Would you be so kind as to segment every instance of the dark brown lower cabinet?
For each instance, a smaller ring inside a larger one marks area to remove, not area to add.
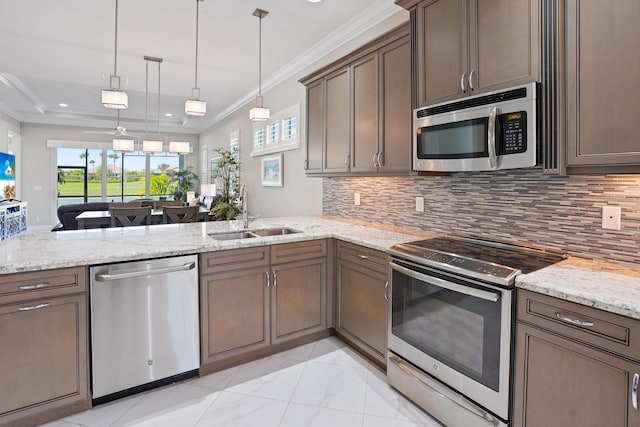
[[[56,289],[58,277],[49,272],[29,273],[7,276],[0,279],[0,290],[10,291],[14,283],[19,290],[3,297],[0,292],[0,426],[35,426],[91,407],[88,382],[88,350],[87,299],[84,268],[54,271],[56,275],[69,272],[71,282],[60,286],[61,290]],[[24,300],[3,304],[3,302],[17,299],[16,294],[23,290],[35,289],[39,284],[42,292],[24,292]],[[67,295],[69,289],[84,292]]]
[[[271,346],[299,339],[327,329],[326,296],[327,244],[325,240],[312,241],[207,253],[200,255],[201,274],[200,278],[201,334],[201,375],[250,359],[250,355],[262,350],[268,351]]]
[[[637,385],[640,376],[640,362],[614,353],[628,350],[635,336],[635,320],[546,296],[519,290],[518,311],[519,320],[516,327],[516,352],[513,409],[513,427],[640,427],[640,415],[638,398],[634,391],[634,378]]]
[[[344,242],[338,242],[337,281],[338,312],[336,331],[356,347],[382,366],[386,366],[387,328],[387,313],[388,309],[386,292],[388,276],[387,269],[387,257],[383,253]]]

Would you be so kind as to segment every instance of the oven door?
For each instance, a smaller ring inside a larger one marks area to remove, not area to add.
[[[511,348],[512,290],[492,286],[473,280],[434,271],[410,262],[394,259],[391,263],[391,295],[388,349],[505,420],[508,416],[509,388],[509,376]]]

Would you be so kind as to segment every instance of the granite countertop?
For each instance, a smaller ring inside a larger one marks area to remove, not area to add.
[[[197,253],[326,238],[335,238],[383,251],[394,244],[434,236],[428,233],[398,229],[330,218],[309,216],[305,217],[284,217],[259,219],[250,223],[249,230],[286,227],[301,231],[293,234],[222,241],[211,238],[207,234],[239,230],[233,222],[203,222],[184,224],[155,225],[143,227],[125,227],[21,234],[0,243],[0,274],[110,263]]]
[[[249,230],[285,227],[296,229],[302,233],[244,239],[219,241],[207,236],[212,233],[235,231],[239,229],[233,222],[208,222],[100,229],[22,234],[0,243],[0,274],[6,274],[78,266],[83,266],[163,257],[326,238],[336,238],[385,252],[393,244],[437,236],[431,233],[321,216],[295,217],[262,218],[251,222]],[[515,286],[525,289],[634,318],[640,319],[640,270],[609,263],[571,257],[562,262],[535,272],[517,277]]]
[[[640,270],[615,264],[583,259],[576,257],[571,257],[559,263],[532,273],[518,276],[516,280],[516,287],[540,293],[633,318],[640,319]]]

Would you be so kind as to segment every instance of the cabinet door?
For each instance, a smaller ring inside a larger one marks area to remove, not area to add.
[[[640,426],[640,413],[632,407],[632,384],[634,375],[640,372],[639,365],[518,322],[517,328],[515,388],[514,407],[514,426],[531,427],[563,427],[570,426],[593,427],[606,426],[611,427]]]
[[[387,303],[385,293],[387,280],[387,276],[355,263],[338,260],[337,267],[337,276],[338,310],[337,329],[340,333],[345,335],[362,349],[381,362],[385,364],[387,331]]]
[[[540,54],[539,40],[540,36],[540,0],[470,0],[470,70],[472,87],[471,93],[491,91],[539,80]]]
[[[272,267],[271,296],[271,305],[272,337],[273,343],[284,341],[321,330],[326,329],[326,311],[325,307],[326,295],[326,258],[308,260],[277,265]]]
[[[362,59],[352,65],[353,130],[353,141],[351,155],[351,172],[375,171],[377,167],[378,139],[378,85],[378,57],[376,53]]]
[[[349,170],[350,136],[350,77],[349,68],[345,68],[325,78],[325,148],[323,168],[324,172],[345,172]]]
[[[324,88],[322,78],[320,80],[307,86],[307,141],[306,150],[307,158],[305,166],[306,173],[317,173],[322,172],[323,134],[323,94]]]
[[[638,71],[640,67],[640,50],[638,46],[637,26],[640,19],[640,3],[636,0],[618,0],[614,1],[600,0],[566,0],[567,112],[567,162],[569,166],[639,165],[640,161],[638,138],[640,131],[640,122],[637,118],[637,113],[640,108],[640,85],[638,81]]]
[[[411,75],[410,42],[408,36],[381,50],[380,55],[381,91],[380,115],[381,133],[379,164],[381,171],[411,171],[412,121],[411,96]]]
[[[460,82],[466,82],[468,71],[468,36],[467,13],[467,0],[435,0],[424,2],[418,5],[417,12],[417,75],[418,103],[420,107],[460,97],[465,93]]]
[[[88,385],[87,300],[86,293],[63,297],[32,300],[0,307],[0,341],[2,348],[0,352],[0,423],[15,421],[22,417],[33,415],[62,406],[89,399]],[[44,413],[39,421],[49,421]]]
[[[269,290],[267,280],[269,272],[267,268],[258,267],[201,276],[200,281],[201,319],[201,363],[204,364],[215,360],[268,346],[269,342],[268,326],[269,316],[268,294]]]

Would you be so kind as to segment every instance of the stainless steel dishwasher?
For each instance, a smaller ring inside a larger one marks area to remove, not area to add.
[[[197,255],[175,257],[90,267],[92,375],[92,395],[94,403],[100,403],[194,375],[199,366],[199,319]]]

